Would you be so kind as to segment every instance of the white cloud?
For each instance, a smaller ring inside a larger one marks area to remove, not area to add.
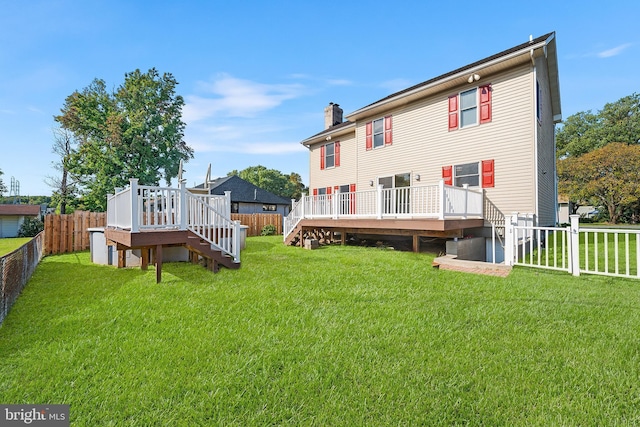
[[[595,55],[601,58],[606,58],[616,56],[623,52],[626,49],[632,45],[631,43],[626,43],[616,47],[602,51],[599,52]]]
[[[185,96],[185,106],[183,110],[183,117],[186,122],[192,122],[215,116],[236,117],[252,117],[259,113],[266,111],[278,106],[287,100],[297,98],[304,94],[306,88],[299,84],[265,84],[236,78],[226,74],[221,74],[214,81],[209,83],[201,82],[199,86],[204,92],[210,93],[214,96],[191,95]]]
[[[353,84],[353,82],[349,80],[345,79],[328,79],[327,82],[329,85],[334,86],[349,86]]]
[[[297,142],[288,142],[238,143],[232,144],[207,141],[197,139],[189,144],[196,152],[203,153],[209,152],[250,154],[253,155],[281,155],[290,153],[303,152],[307,149]]]

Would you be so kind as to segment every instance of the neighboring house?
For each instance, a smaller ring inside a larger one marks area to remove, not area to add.
[[[574,208],[574,203],[569,201],[561,196],[560,195],[558,205],[558,224],[567,224],[571,221],[569,215],[573,212]],[[575,213],[579,215],[582,218],[593,218],[598,212],[595,206],[589,205],[584,206],[580,205],[576,210]]]
[[[199,185],[191,191],[208,189],[208,194],[215,195],[224,195],[226,190],[231,192],[231,213],[248,214],[260,213],[269,214],[279,213],[284,216],[288,215],[291,204],[291,200],[285,198],[274,194],[258,187],[251,183],[237,176],[227,176],[229,177],[218,178],[210,181],[206,184]]]
[[[554,129],[561,120],[561,110],[555,33],[550,33],[390,95],[342,117],[342,109],[332,102],[325,110],[325,129],[301,142],[310,152],[310,195],[285,228],[286,242],[293,243],[292,235],[316,228],[333,228],[346,234],[355,233],[409,235],[414,238],[414,249],[418,249],[421,237],[463,237],[469,235],[491,237],[492,226],[502,227],[505,216],[515,212],[533,214],[538,226],[556,225],[557,202]],[[479,200],[483,207],[470,209],[468,202]],[[340,206],[332,204],[336,193],[341,195]],[[380,198],[374,194],[380,185],[382,189]],[[455,204],[461,196],[465,206]]]
[[[41,214],[41,209],[40,205],[12,204],[0,204],[0,238],[17,237],[20,228],[27,217],[37,217]]]

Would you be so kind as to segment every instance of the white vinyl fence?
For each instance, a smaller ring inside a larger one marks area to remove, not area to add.
[[[506,218],[505,231],[505,264],[566,271],[578,277],[582,273],[640,279],[640,230],[618,228],[580,227],[578,215],[572,215],[570,227],[540,227],[522,223],[522,217],[515,215]]]

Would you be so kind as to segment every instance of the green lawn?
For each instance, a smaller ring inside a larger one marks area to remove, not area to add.
[[[354,247],[331,246],[312,251],[282,246],[281,237],[248,238],[241,269],[213,274],[200,267],[178,263],[164,264],[162,283],[155,284],[155,272],[91,265],[88,253],[46,257],[0,329],[0,403],[70,403],[72,426],[315,425],[319,426],[450,425],[527,426],[639,425],[640,413],[640,281],[591,276],[573,277],[566,274],[517,267],[507,279],[436,270],[431,265],[433,255]]]
[[[32,239],[30,236],[25,238],[4,238],[0,239],[0,257],[1,257],[17,249]]]

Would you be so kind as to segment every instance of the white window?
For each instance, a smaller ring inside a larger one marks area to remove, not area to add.
[[[460,93],[460,127],[463,128],[463,127],[477,124],[478,119],[477,116],[477,89],[476,88],[466,91]]]
[[[472,163],[468,163],[454,166],[454,185],[460,187],[467,183],[470,187],[478,187],[480,182],[479,173],[479,164],[476,162]]]
[[[380,147],[384,145],[384,120],[385,119],[381,118],[373,121],[373,147],[375,148]]]
[[[324,149],[325,159],[325,168],[333,168],[335,165],[335,147],[334,143],[330,143],[325,145],[325,151]]]

